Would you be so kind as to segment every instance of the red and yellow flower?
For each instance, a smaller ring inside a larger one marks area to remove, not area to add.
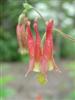
[[[20,16],[23,18],[20,18],[20,22],[18,24],[16,28],[17,37],[19,48],[19,52],[22,54],[29,52],[27,50],[27,33],[25,29],[25,25],[28,19],[26,18],[28,17],[22,16],[24,17]]]
[[[28,34],[28,46],[30,58],[29,67],[27,72],[26,75],[26,77],[28,73],[32,71],[38,72],[42,73],[38,76],[38,80],[41,81],[42,84],[41,78],[44,82],[45,79],[47,79],[47,72],[51,70],[55,69],[59,71],[59,70],[55,63],[53,56],[53,33],[52,35],[53,31],[53,28],[54,24],[53,20],[49,20],[46,25],[46,37],[45,42],[43,47],[41,47],[41,40],[40,35],[38,29],[38,24],[36,19],[34,22],[34,23],[33,27],[34,25],[34,30],[36,34],[36,38],[35,42],[30,28],[30,21],[27,22],[27,25],[26,30]]]

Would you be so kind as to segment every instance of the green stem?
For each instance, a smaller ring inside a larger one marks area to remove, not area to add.
[[[55,31],[61,35],[65,38],[70,40],[74,42],[75,42],[75,38],[74,38],[70,35],[65,34],[65,33],[58,29],[54,28],[54,32]],[[46,33],[44,33],[44,34],[41,41],[42,41],[43,44],[44,39],[45,41]]]
[[[31,5],[27,3],[24,3],[23,5],[25,9],[24,12],[25,12],[31,9],[35,10],[40,16],[43,20],[46,24],[46,22],[44,18],[36,8],[35,8]]]
[[[46,32],[45,32],[42,38],[41,42],[43,43],[45,39],[46,35]]]
[[[44,33],[44,34],[41,41],[41,47],[43,48],[44,41],[46,36],[46,33]]]
[[[54,31],[56,31],[56,32],[61,34],[64,38],[70,39],[71,41],[75,42],[75,39],[71,37],[71,36],[66,34],[60,30],[55,28],[54,27]],[[36,8],[35,8],[31,5],[27,3],[25,3],[24,6],[25,8],[29,10],[29,9],[33,9],[38,13],[45,23],[46,23],[45,19],[44,18]],[[42,41],[43,42],[46,36],[46,32],[43,36]]]
[[[74,38],[70,35],[66,34],[60,30],[55,28],[54,27],[54,31],[58,32],[56,33],[61,33],[59,34],[63,36],[63,37],[72,41],[75,42],[75,38]]]
[[[36,8],[33,7],[34,10],[39,14],[42,19],[43,19],[44,23],[46,23],[45,19]]]

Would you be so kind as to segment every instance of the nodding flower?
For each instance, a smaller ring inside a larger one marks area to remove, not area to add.
[[[25,26],[27,19],[26,17],[23,17],[22,21],[18,23],[16,29],[17,37],[19,48],[19,52],[22,54],[24,54],[28,52],[27,49],[27,33],[25,29]],[[25,21],[25,19],[26,19],[26,20]],[[24,20],[24,21],[23,22],[23,20]]]
[[[30,27],[30,21],[28,21],[27,24],[26,30],[28,34],[28,39],[27,37],[28,44],[28,48],[30,57],[29,66],[27,73],[25,74],[25,78],[31,70],[32,72],[34,67],[35,54],[35,44],[32,33]]]
[[[44,80],[47,79],[47,75],[48,71],[55,69],[55,70],[60,71],[56,64],[55,63],[53,56],[53,28],[54,24],[53,20],[49,20],[46,24],[46,37],[45,42],[43,47],[41,47],[41,40],[40,35],[38,29],[38,23],[36,19],[34,22],[33,28],[34,26],[34,30],[36,34],[36,40],[34,41],[32,33],[30,27],[30,23],[28,20],[26,30],[28,34],[28,46],[30,58],[29,67],[27,72],[26,75],[27,76],[29,72],[33,71],[38,72],[40,72],[39,76],[38,76],[40,83],[43,83]]]

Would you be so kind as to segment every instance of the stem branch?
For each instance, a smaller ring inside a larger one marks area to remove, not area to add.
[[[65,38],[70,40],[74,42],[75,42],[75,38],[74,38],[70,35],[66,34],[60,30],[55,28],[54,27],[54,31],[55,31],[61,35]],[[43,40],[44,42],[46,35],[46,31],[43,36],[41,41],[42,41],[43,44]]]
[[[54,31],[58,32],[56,33],[61,33],[59,34],[63,36],[63,37],[72,41],[75,42],[75,38],[74,38],[70,35],[66,34],[60,30],[55,28],[54,27]]]
[[[39,14],[42,19],[43,19],[44,23],[46,23],[45,19],[36,8],[33,7],[34,10]]]

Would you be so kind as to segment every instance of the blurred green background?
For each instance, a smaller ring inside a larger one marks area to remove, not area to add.
[[[18,46],[16,36],[16,28],[18,17],[21,13],[23,9],[23,2],[24,4],[25,0],[0,0],[0,61],[17,61],[21,60],[21,57],[17,51],[18,51]],[[73,37],[75,37],[75,0],[39,0],[27,0],[30,4],[37,8],[37,9],[46,19],[47,20],[51,18],[54,19],[55,25],[55,27],[62,29],[62,31],[68,34],[69,34]],[[54,37],[56,52],[57,52],[56,56],[58,57],[71,59],[69,58],[75,58],[75,43],[72,42],[72,41],[64,39],[63,37],[54,33]],[[44,22],[43,24],[42,20],[40,21],[39,22],[39,28],[40,34],[44,33],[45,29]],[[35,18],[35,16],[39,16],[38,15],[35,11],[30,11],[28,15],[31,21],[32,20]]]

